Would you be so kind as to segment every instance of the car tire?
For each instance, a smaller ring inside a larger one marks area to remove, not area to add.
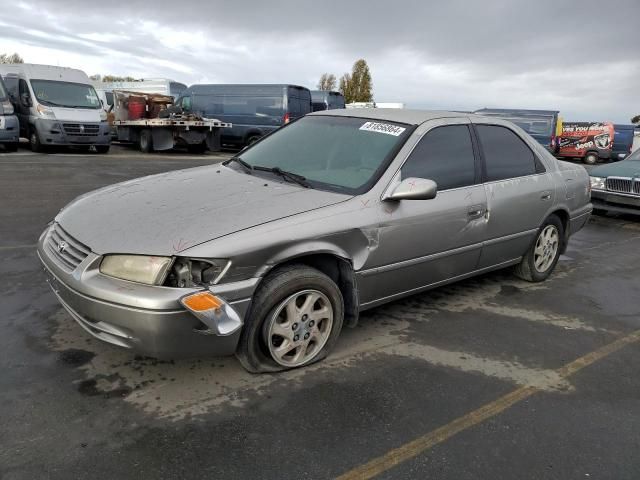
[[[10,152],[8,153],[16,152],[18,149],[19,143],[17,142],[8,142],[10,143],[5,143],[4,146],[5,152]]]
[[[30,131],[29,140],[30,150],[36,153],[40,153],[44,151],[43,145],[41,144],[38,133],[35,129],[34,129]]]
[[[534,241],[520,263],[515,267],[514,272],[517,277],[530,282],[540,282],[546,280],[554,269],[558,261],[562,248],[562,244],[564,237],[564,228],[560,219],[555,215],[550,215],[544,222],[537,233]]]
[[[593,165],[597,163],[599,158],[597,154],[593,152],[589,152],[584,156],[583,161],[584,163],[589,165]]]
[[[143,129],[140,133],[139,137],[139,141],[138,143],[140,151],[144,153],[150,153],[154,151],[153,146],[153,140],[151,130],[147,129]]]
[[[318,270],[302,264],[294,264],[277,269],[268,275],[257,289],[246,317],[236,353],[237,357],[245,369],[253,373],[275,372],[309,365],[325,358],[334,346],[342,328],[344,317],[344,300],[339,288],[331,278]]]
[[[96,153],[101,154],[106,154],[108,153],[110,149],[110,145],[96,145],[95,148]]]

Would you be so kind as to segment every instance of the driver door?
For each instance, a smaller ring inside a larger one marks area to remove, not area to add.
[[[382,219],[378,245],[368,258],[374,267],[362,272],[359,281],[362,291],[369,298],[361,298],[362,304],[372,304],[421,289],[472,272],[477,268],[486,231],[486,196],[468,119],[443,119],[436,122],[430,122],[428,130],[416,145],[395,177],[396,183],[403,179],[414,177],[433,179],[439,187],[436,197],[430,200],[415,200],[383,201],[380,205]]]

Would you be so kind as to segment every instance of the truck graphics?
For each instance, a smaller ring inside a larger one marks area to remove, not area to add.
[[[601,158],[609,158],[614,136],[614,128],[613,124],[606,122],[564,122],[562,126],[562,133],[558,142],[559,147],[558,156],[565,157],[584,157],[589,153],[595,153]]]

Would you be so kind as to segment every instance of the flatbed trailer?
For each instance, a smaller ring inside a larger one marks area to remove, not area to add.
[[[199,118],[191,114],[173,113],[164,118],[145,118],[129,119],[128,101],[130,97],[144,98],[146,102],[145,112],[149,111],[150,107],[161,105],[166,109],[167,105],[172,105],[173,99],[167,96],[146,94],[141,92],[114,91],[114,119],[111,123],[116,128],[117,138],[120,142],[134,143],[144,152],[167,150],[171,149],[175,146],[186,146],[189,151],[196,153],[201,153],[207,150],[216,151],[221,150],[220,129],[229,128],[232,124],[215,119]]]

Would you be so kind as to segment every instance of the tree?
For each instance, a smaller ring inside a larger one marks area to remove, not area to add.
[[[336,77],[334,74],[324,73],[321,76],[317,86],[318,90],[327,91],[331,91],[335,90],[336,86]]]
[[[4,54],[0,54],[0,64],[7,64],[24,63],[24,61],[22,57],[17,53],[10,54],[6,54],[2,53]]]
[[[635,116],[631,119],[632,124],[633,123],[640,123],[640,115],[637,115]]]
[[[345,73],[340,80],[340,92],[344,95],[346,103],[359,102],[373,102],[372,81],[370,71],[365,59],[359,59],[354,63],[351,74]]]

